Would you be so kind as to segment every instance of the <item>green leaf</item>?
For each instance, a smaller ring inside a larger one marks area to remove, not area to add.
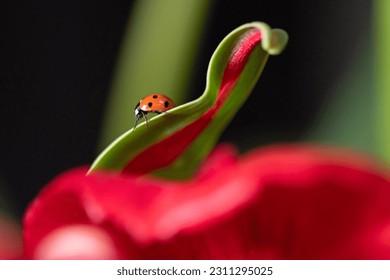
[[[192,175],[202,161],[209,153],[216,143],[221,133],[248,97],[259,77],[270,54],[278,54],[284,49],[288,39],[287,33],[279,29],[270,29],[266,23],[254,22],[242,26],[234,30],[220,43],[212,57],[208,69],[206,89],[202,96],[195,100],[177,107],[169,111],[169,114],[161,114],[151,119],[147,128],[144,122],[135,129],[131,129],[116,140],[103,151],[93,164],[89,172],[97,170],[114,170],[120,172],[142,175],[153,171],[155,175],[172,178],[186,178]]]

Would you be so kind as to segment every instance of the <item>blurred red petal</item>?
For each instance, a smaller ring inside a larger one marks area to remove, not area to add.
[[[56,228],[74,224],[92,224],[107,232],[112,238],[120,258],[151,259],[239,259],[280,258],[284,259],[359,258],[390,258],[390,252],[385,250],[387,226],[390,219],[390,183],[382,169],[357,155],[332,149],[303,146],[281,146],[255,151],[237,161],[231,148],[225,146],[215,152],[205,164],[198,177],[189,182],[172,182],[140,177],[99,173],[85,176],[85,170],[75,170],[64,174],[49,184],[27,211],[25,219],[25,240],[27,256],[32,257],[38,245],[44,237]]]

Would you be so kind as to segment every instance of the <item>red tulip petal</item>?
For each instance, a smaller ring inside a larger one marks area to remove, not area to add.
[[[51,183],[28,210],[25,220],[25,239],[27,254],[31,257],[44,236],[60,226],[80,223],[93,224],[108,232],[114,241],[121,258],[150,259],[217,259],[280,258],[284,259],[353,258],[390,258],[390,252],[383,249],[388,239],[387,231],[390,218],[390,182],[376,166],[354,154],[314,147],[282,146],[252,152],[237,163],[230,152],[225,153],[217,150],[205,165],[210,167],[210,172],[204,169],[195,180],[187,182],[172,182],[153,179],[97,173],[85,177],[85,170],[75,170],[61,176]],[[218,159],[224,162],[217,170]]]

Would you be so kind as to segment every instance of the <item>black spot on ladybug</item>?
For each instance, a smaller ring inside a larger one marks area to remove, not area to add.
[[[166,102],[165,100],[164,105],[166,109],[169,105],[169,102],[167,101]]]
[[[156,99],[159,97],[157,95],[153,95],[153,98]]]
[[[151,102],[149,102],[148,105],[150,108],[152,107],[153,103]]]

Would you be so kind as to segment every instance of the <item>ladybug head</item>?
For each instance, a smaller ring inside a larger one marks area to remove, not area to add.
[[[148,121],[146,116],[147,112],[144,112],[140,107],[140,102],[135,106],[134,113],[136,121],[135,122],[134,129],[135,129],[140,118],[144,117],[146,122],[147,127],[148,125]]]
[[[137,102],[139,103],[135,106],[134,113],[136,120],[139,120],[142,116],[143,115],[140,108],[140,102]]]

